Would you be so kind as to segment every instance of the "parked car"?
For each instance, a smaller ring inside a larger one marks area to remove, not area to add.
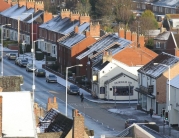
[[[17,56],[15,53],[8,53],[6,54],[7,58],[7,59],[11,60],[15,60]]]
[[[20,57],[18,57],[16,58],[14,63],[16,64],[14,65],[18,65],[19,64],[19,60],[23,58]]]
[[[41,76],[45,77],[46,75],[46,73],[44,69],[36,69],[35,72],[35,76]]]
[[[0,61],[2,61],[2,55],[0,53]]]
[[[27,72],[31,71],[32,72],[36,70],[37,68],[35,64],[33,69],[33,64],[28,63],[26,66],[26,70]]]
[[[134,123],[138,123],[139,122],[135,119],[127,119],[125,122],[125,128],[127,128]]]
[[[28,63],[28,60],[24,59],[20,59],[18,65],[21,67],[26,67]]]
[[[57,77],[56,76],[52,74],[48,74],[46,77],[46,82],[49,82],[47,83],[52,82],[57,82]]]
[[[69,85],[67,89],[67,93],[70,94],[80,95],[80,90],[78,89],[81,89],[77,86],[72,84],[73,85]]]

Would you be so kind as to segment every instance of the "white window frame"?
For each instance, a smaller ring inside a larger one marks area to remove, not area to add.
[[[157,6],[153,6],[153,11],[157,11]]]
[[[159,12],[163,12],[163,7],[159,7]]]
[[[156,48],[161,48],[161,43],[160,42],[156,42]]]
[[[165,14],[169,13],[169,9],[165,7]]]
[[[146,9],[146,5],[144,4],[142,4],[142,9]]]

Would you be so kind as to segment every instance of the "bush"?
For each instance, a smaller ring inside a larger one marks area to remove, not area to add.
[[[47,56],[46,59],[46,61],[56,61],[56,57]]]

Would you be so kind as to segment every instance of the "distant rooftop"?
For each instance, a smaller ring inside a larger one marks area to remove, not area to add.
[[[179,75],[178,75],[175,77],[171,80],[170,79],[170,85],[174,87],[179,89]],[[167,82],[168,83],[169,85],[169,82]]]
[[[174,65],[179,62],[179,58],[170,54],[168,54],[164,52],[163,52],[160,54],[155,58],[147,64],[142,67],[137,71],[147,75],[153,77],[151,78],[156,78],[160,76],[161,74],[167,70],[168,70],[168,66],[172,67]],[[155,65],[152,63],[160,63],[156,65]],[[165,64],[163,65],[162,65],[160,64]],[[165,65],[166,65],[167,66],[163,66]]]

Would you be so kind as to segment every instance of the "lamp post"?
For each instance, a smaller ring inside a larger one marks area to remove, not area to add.
[[[171,109],[170,100],[170,65],[166,65],[161,63],[154,63],[154,65],[161,65],[167,67],[168,67],[168,82],[169,86],[168,93],[168,115]],[[168,119],[169,121],[169,129],[170,127],[170,114]],[[169,135],[172,135],[170,133],[170,129],[169,131]]]
[[[3,24],[5,25],[1,25],[1,55],[2,59],[1,64],[1,74],[3,77],[3,27],[7,25],[12,25],[10,24]]]
[[[79,65],[69,66],[71,67],[66,67],[66,117],[67,115],[67,89],[68,77],[68,69],[71,68],[78,66],[84,66],[81,64],[77,64]]]
[[[31,14],[32,18],[32,23],[31,27],[32,25],[31,34],[32,46],[31,53],[32,51],[33,64],[33,68],[34,70],[34,65],[35,59],[34,54],[35,56],[35,51],[33,43],[34,43],[33,38],[33,13],[23,13],[26,14]],[[34,73],[36,72],[33,71],[33,83],[32,88],[33,96],[33,100],[34,102],[34,97],[35,83],[34,85],[35,79],[35,74]]]
[[[24,52],[26,44],[25,41],[23,41],[22,46],[23,56],[23,60],[24,58]]]
[[[33,85],[32,85],[32,90],[33,90],[33,100],[35,102],[35,93],[34,92],[35,91],[35,48],[34,49],[33,53],[32,54],[33,54],[33,64],[32,64],[33,65]],[[38,39],[39,40],[33,41],[33,43],[37,42],[37,41],[45,41],[43,39]],[[35,46],[34,46],[35,47]]]

